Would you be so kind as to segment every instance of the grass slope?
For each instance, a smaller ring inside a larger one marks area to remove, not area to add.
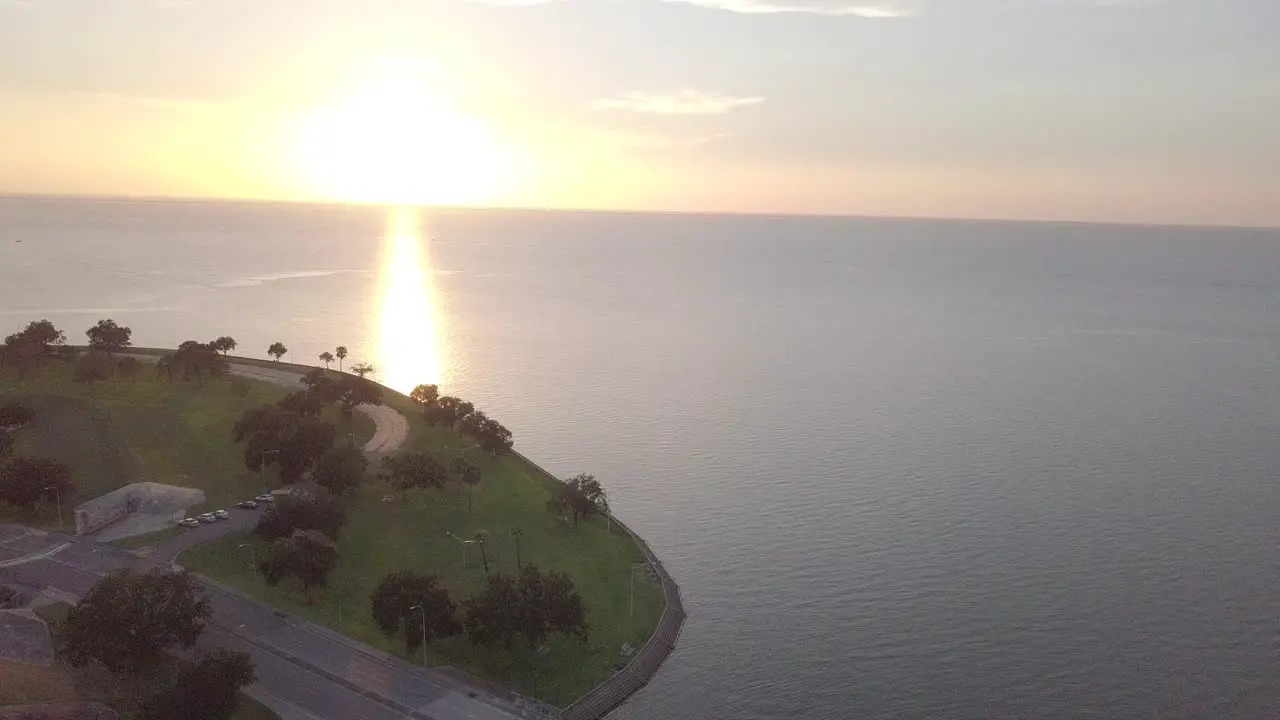
[[[482,589],[485,581],[479,552],[471,545],[464,572],[461,546],[446,531],[468,540],[480,528],[491,533],[487,549],[491,571],[516,573],[516,551],[510,529],[521,527],[520,552],[522,563],[565,572],[576,582],[586,605],[592,634],[588,643],[556,638],[544,658],[518,646],[511,651],[475,648],[459,636],[431,643],[426,661],[431,665],[451,665],[559,706],[567,705],[607,678],[623,660],[619,652],[625,642],[637,649],[648,639],[665,606],[660,586],[637,570],[633,616],[629,604],[629,571],[643,556],[629,536],[598,517],[574,527],[546,510],[555,480],[521,458],[512,456],[495,459],[474,448],[465,454],[482,469],[483,479],[473,492],[471,513],[467,509],[467,491],[450,485],[443,489],[409,493],[407,501],[378,479],[367,482],[352,501],[349,523],[338,540],[341,560],[328,589],[318,593],[316,606],[306,606],[300,589],[290,583],[270,589],[249,566],[241,542],[261,543],[251,536],[229,536],[185,552],[180,563],[314,621],[389,652],[405,657],[402,639],[384,637],[369,618],[369,594],[385,575],[404,569],[439,575],[457,603]],[[402,451],[421,450],[445,460],[473,443],[450,431],[428,426],[420,420],[417,405],[395,394],[387,402],[410,418],[410,434]],[[411,659],[421,662],[420,650]]]
[[[134,482],[149,481],[198,488],[205,492],[207,501],[193,512],[224,507],[261,491],[265,482],[258,474],[245,467],[240,449],[232,443],[232,426],[244,410],[278,399],[288,392],[285,388],[258,381],[237,379],[248,391],[243,397],[231,392],[233,380],[205,380],[203,385],[159,378],[145,366],[136,379],[99,382],[91,392],[72,383],[70,365],[54,361],[23,381],[11,372],[0,371],[0,402],[17,399],[33,408],[35,420],[15,433],[18,453],[54,457],[71,467],[78,497],[64,499],[62,530],[75,528],[70,506]],[[29,515],[10,508],[0,508],[0,518],[48,528],[58,526],[55,503],[50,501]],[[339,438],[353,431],[359,443],[373,436],[373,422],[358,413],[346,419],[334,410],[329,419],[338,425]]]

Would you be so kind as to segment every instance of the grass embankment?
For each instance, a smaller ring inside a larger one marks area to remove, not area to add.
[[[35,420],[14,434],[17,453],[52,457],[71,467],[77,497],[62,499],[63,530],[74,530],[73,505],[134,482],[150,481],[204,490],[207,502],[190,510],[200,512],[228,506],[262,491],[263,477],[245,467],[241,449],[232,442],[232,426],[244,410],[277,400],[288,392],[286,388],[259,381],[237,378],[184,382],[156,376],[152,368],[144,366],[133,381],[120,379],[98,382],[91,391],[73,383],[71,365],[54,361],[21,381],[12,371],[0,371],[0,402],[19,400],[32,409]],[[52,498],[31,514],[0,507],[0,519],[52,529],[58,527],[56,502]],[[329,419],[337,423],[340,437],[354,431],[357,442],[364,442],[373,435],[373,423],[360,413],[344,419],[335,410]],[[233,391],[235,385],[245,389],[243,396]],[[266,483],[275,482],[269,469]]]
[[[519,647],[511,651],[475,648],[461,636],[431,642],[427,656],[428,665],[450,665],[554,704],[567,705],[607,678],[623,660],[620,651],[625,642],[638,650],[652,632],[665,606],[660,586],[637,570],[633,616],[629,610],[629,574],[631,565],[644,557],[630,537],[616,527],[609,533],[605,519],[594,518],[575,527],[550,514],[546,505],[556,481],[518,457],[492,458],[475,448],[466,455],[481,468],[484,477],[472,494],[472,511],[468,512],[466,491],[451,484],[439,490],[409,492],[407,501],[383,482],[370,479],[352,499],[348,522],[339,539],[341,559],[328,588],[318,593],[316,606],[306,606],[302,592],[290,583],[271,589],[249,568],[241,542],[258,542],[242,535],[229,536],[188,551],[178,560],[186,567],[215,578],[283,608],[393,654],[405,656],[402,639],[382,636],[369,617],[369,595],[385,575],[404,569],[439,575],[457,603],[481,590],[486,582],[479,551],[469,546],[464,572],[461,545],[445,531],[469,540],[481,528],[491,533],[486,549],[492,572],[516,573],[516,549],[510,530],[521,527],[520,556],[522,563],[565,572],[575,581],[587,608],[592,634],[586,646],[574,639],[554,638],[545,658]],[[410,417],[410,434],[401,451],[420,450],[445,460],[474,443],[450,431],[425,425],[415,403],[400,395],[390,395],[387,403]],[[411,657],[417,663],[422,657],[420,650]]]
[[[105,668],[93,665],[75,668],[60,658],[51,667],[42,667],[13,662],[0,662],[0,706],[98,701],[111,706],[120,706],[119,690],[120,684]],[[233,720],[278,720],[279,716],[255,700],[242,693]],[[48,623],[52,634],[57,637],[59,626],[65,619],[69,606],[64,603],[53,603],[37,609],[35,613]]]

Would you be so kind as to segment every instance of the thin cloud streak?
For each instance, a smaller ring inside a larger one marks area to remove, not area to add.
[[[759,104],[765,101],[763,97],[737,97],[694,90],[686,89],[670,94],[655,94],[639,92],[629,92],[614,98],[606,98],[595,101],[591,107],[595,111],[622,110],[640,113],[668,115],[717,115],[726,113],[737,108]]]

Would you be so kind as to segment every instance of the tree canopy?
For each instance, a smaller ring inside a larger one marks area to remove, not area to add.
[[[131,336],[132,332],[130,328],[118,325],[113,319],[102,319],[87,330],[88,344],[91,349],[98,350],[111,354],[124,350],[131,345]]]
[[[485,591],[467,600],[465,624],[469,639],[476,644],[512,646],[516,638],[523,638],[532,648],[541,644],[555,632],[576,636],[585,642],[589,635],[584,604],[572,580],[564,573],[556,571],[544,573],[533,565],[525,567],[517,578],[504,574],[490,575]]]
[[[224,357],[231,351],[237,347],[237,343],[235,339],[229,336],[221,336],[208,344],[215,350],[222,353]]]
[[[334,355],[327,351],[321,353],[318,357],[325,365],[327,370],[330,365],[335,359]]]
[[[244,459],[248,469],[257,469],[267,463],[279,466],[281,480],[286,484],[298,482],[334,444],[335,430],[334,426],[317,418],[271,405],[266,405],[246,411],[233,427],[235,442],[244,443]]]
[[[63,649],[72,663],[78,666],[96,659],[116,672],[139,673],[156,665],[171,650],[191,647],[202,632],[210,616],[209,600],[200,596],[198,583],[190,573],[173,573],[154,571],[140,576],[127,571],[109,575],[98,581],[67,615],[62,632]]]
[[[594,514],[608,512],[608,505],[603,488],[593,475],[582,473],[554,488],[552,497],[549,503],[551,509],[558,514],[571,513],[576,526],[581,517],[588,517]]]
[[[432,457],[423,453],[413,452],[385,457],[381,460],[384,470],[384,477],[391,485],[404,494],[410,489],[441,488],[447,475],[444,468]]]
[[[12,401],[0,405],[0,428],[13,428],[22,426],[31,421],[32,417],[31,411],[19,401]]]
[[[71,470],[60,462],[48,458],[18,456],[7,459],[0,467],[0,501],[16,507],[28,510],[32,509],[44,498],[57,498],[67,502],[74,494]]]
[[[339,555],[335,545],[331,539],[323,533],[315,530],[297,530],[289,537],[279,539],[273,542],[266,557],[259,562],[258,568],[268,585],[274,587],[287,577],[293,577],[301,583],[307,596],[307,604],[314,604],[314,588],[327,585],[329,576],[336,565]]]
[[[169,362],[164,369],[169,373],[171,379],[174,371],[180,372],[183,380],[194,378],[199,379],[205,376],[220,377],[228,372],[230,366],[224,356],[220,355],[213,343],[204,343],[192,340],[182,342],[175,352],[169,356]]]
[[[368,460],[360,449],[352,445],[345,445],[332,448],[321,457],[312,474],[313,481],[335,495],[340,495],[358,486],[363,479],[368,467]]]
[[[151,699],[141,711],[140,720],[229,720],[234,715],[239,703],[239,690],[257,681],[255,667],[247,653],[219,648],[194,660],[182,660],[171,686]]]
[[[437,402],[439,398],[439,391],[437,386],[433,384],[418,384],[409,394],[410,399],[420,404],[427,405]]]
[[[345,509],[335,497],[323,496],[312,498],[302,498],[286,496],[278,499],[270,510],[261,515],[253,533],[270,540],[291,537],[296,531],[318,531],[335,540],[347,521]]]
[[[13,366],[21,377],[43,364],[65,341],[65,333],[54,326],[49,320],[30,321],[25,329],[6,337],[0,351],[0,359]]]
[[[375,367],[368,363],[360,363],[353,366],[352,371],[353,373],[363,379],[367,375],[375,372]]]
[[[425,616],[426,640],[458,634],[462,629],[457,613],[457,607],[435,575],[424,576],[405,569],[385,577],[371,595],[371,612],[375,623],[388,638],[402,633],[407,649],[411,650],[421,645],[423,636],[423,620]],[[412,609],[419,605],[423,610]]]
[[[288,348],[281,342],[278,341],[271,344],[268,349],[267,353],[277,362],[286,354],[288,353]]]

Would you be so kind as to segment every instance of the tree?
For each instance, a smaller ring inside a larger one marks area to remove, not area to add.
[[[103,351],[92,350],[77,360],[73,373],[73,381],[77,384],[85,385],[89,391],[93,395],[94,385],[98,381],[110,378],[112,365],[110,359]]]
[[[237,347],[237,342],[231,336],[222,336],[211,342],[210,346],[217,351],[221,353],[225,358],[229,352]]]
[[[183,380],[189,380],[194,377],[201,384],[203,376],[220,377],[229,371],[229,364],[225,357],[219,354],[213,343],[204,343],[192,340],[182,342],[170,359],[170,364],[166,371],[172,376],[173,370],[181,371]]]
[[[567,512],[572,514],[575,526],[578,524],[579,518],[608,511],[608,505],[603,488],[593,475],[583,473],[556,487],[549,505],[553,511],[562,514]]]
[[[464,416],[463,411],[466,404],[458,398],[450,396],[441,396],[437,402],[440,424],[450,428]]]
[[[176,365],[174,353],[160,357],[157,361],[155,366],[157,377],[161,375],[167,376],[168,380],[172,383]]]
[[[5,362],[14,366],[20,378],[25,378],[28,373],[42,365],[65,340],[65,333],[57,328],[48,320],[31,321],[24,330],[6,337],[0,356]]]
[[[384,457],[381,462],[384,469],[383,478],[387,481],[407,499],[407,490],[414,489],[437,488],[442,487],[447,474],[435,459],[427,454],[412,452],[407,454]]]
[[[365,376],[376,371],[373,365],[366,363],[361,363],[353,366],[353,372],[361,378],[365,378]]]
[[[475,486],[481,481],[482,477],[480,468],[466,460],[463,456],[458,456],[453,459],[450,464],[450,469],[457,477],[460,484],[466,484],[468,495],[468,512],[471,513],[472,503],[472,492]]]
[[[253,533],[268,540],[276,540],[289,537],[299,531],[318,531],[335,540],[347,521],[345,509],[335,497],[323,496],[307,499],[290,496],[285,496],[276,501],[270,511],[261,515]]]
[[[113,356],[115,352],[122,351],[131,345],[131,329],[119,325],[112,319],[99,320],[95,326],[89,328],[86,332],[89,348],[93,350],[98,350]]]
[[[338,359],[340,367],[340,372],[342,372],[342,363],[345,358],[348,357],[348,349],[344,346],[338,346],[335,350],[335,357]]]
[[[359,485],[368,468],[368,461],[360,449],[351,444],[339,447],[331,448],[318,462],[312,474],[313,481],[335,495],[341,495]]]
[[[467,600],[465,623],[469,639],[479,645],[501,645],[510,649],[516,637],[523,637],[530,647],[538,647],[554,632],[575,636],[584,641],[588,638],[585,606],[571,579],[562,572],[543,573],[534,566],[522,569],[518,579],[502,574],[490,576],[485,591]]]
[[[280,408],[297,413],[304,416],[316,417],[320,416],[323,409],[323,403],[319,395],[304,391],[296,391],[280,399],[276,404]]]
[[[457,409],[459,416],[455,424],[457,431],[465,436],[478,439],[486,424],[489,420],[485,413],[477,410],[470,403],[459,402]]]
[[[287,577],[295,577],[302,585],[307,596],[306,605],[314,604],[314,588],[327,585],[329,576],[336,565],[339,555],[333,541],[323,533],[313,530],[297,530],[289,537],[276,540],[265,558],[259,562],[258,568],[268,585],[274,587]]]
[[[0,468],[0,501],[25,510],[33,510],[43,498],[54,496],[66,501],[74,495],[71,469],[57,461],[40,457],[19,456],[8,459]]]
[[[439,398],[439,393],[438,386],[431,384],[418,384],[409,394],[410,399],[420,404],[425,405],[434,404]]]
[[[267,354],[273,357],[275,362],[279,362],[281,357],[288,353],[288,348],[278,341],[270,345]]]
[[[518,573],[522,568],[520,550],[520,539],[524,534],[524,530],[519,527],[512,527],[509,532],[514,541]]]
[[[330,365],[335,359],[333,354],[327,351],[325,351],[318,356],[321,361],[325,364],[326,370],[328,370]]]
[[[174,682],[168,689],[152,698],[142,709],[141,720],[228,720],[233,717],[239,703],[239,690],[257,681],[255,667],[247,653],[219,648],[195,660],[182,660]]]
[[[407,651],[422,644],[425,617],[426,640],[460,633],[462,628],[457,616],[457,607],[435,575],[424,576],[407,570],[387,575],[371,594],[371,614],[376,625],[388,638],[402,632]]]
[[[265,405],[245,412],[232,428],[236,443],[244,443],[244,461],[249,469],[260,469],[269,463],[278,465],[282,482],[288,484],[299,481],[334,444],[335,430],[334,426],[316,417],[308,416],[273,405]]]
[[[113,671],[138,675],[164,660],[170,650],[191,647],[201,634],[210,616],[209,601],[199,595],[199,584],[189,572],[173,573],[154,570],[144,576],[125,571],[109,575],[96,583],[66,617],[61,635],[64,652],[73,665],[80,666],[97,659]]]
[[[376,405],[382,405],[383,392],[381,387],[361,376],[343,375],[336,382],[336,389],[339,406],[344,415],[349,415],[355,407],[363,404]],[[359,366],[353,369],[358,371]]]
[[[134,384],[136,377],[141,365],[140,361],[135,357],[131,356],[123,356],[117,363],[117,372],[122,376],[129,380],[130,384]]]
[[[480,529],[475,532],[473,536],[473,541],[481,552],[483,565],[486,575],[490,574],[487,559],[486,545],[490,537],[488,530]]]
[[[315,396],[321,403],[326,404],[337,402],[341,394],[339,382],[325,372],[316,367],[305,373],[300,380],[308,393]]]
[[[495,456],[509,452],[513,448],[512,433],[496,421],[486,418],[477,432],[473,435],[482,449]]]
[[[16,401],[11,401],[0,406],[0,428],[9,429],[15,429],[23,426],[32,420],[32,414],[30,410],[20,402]]]

